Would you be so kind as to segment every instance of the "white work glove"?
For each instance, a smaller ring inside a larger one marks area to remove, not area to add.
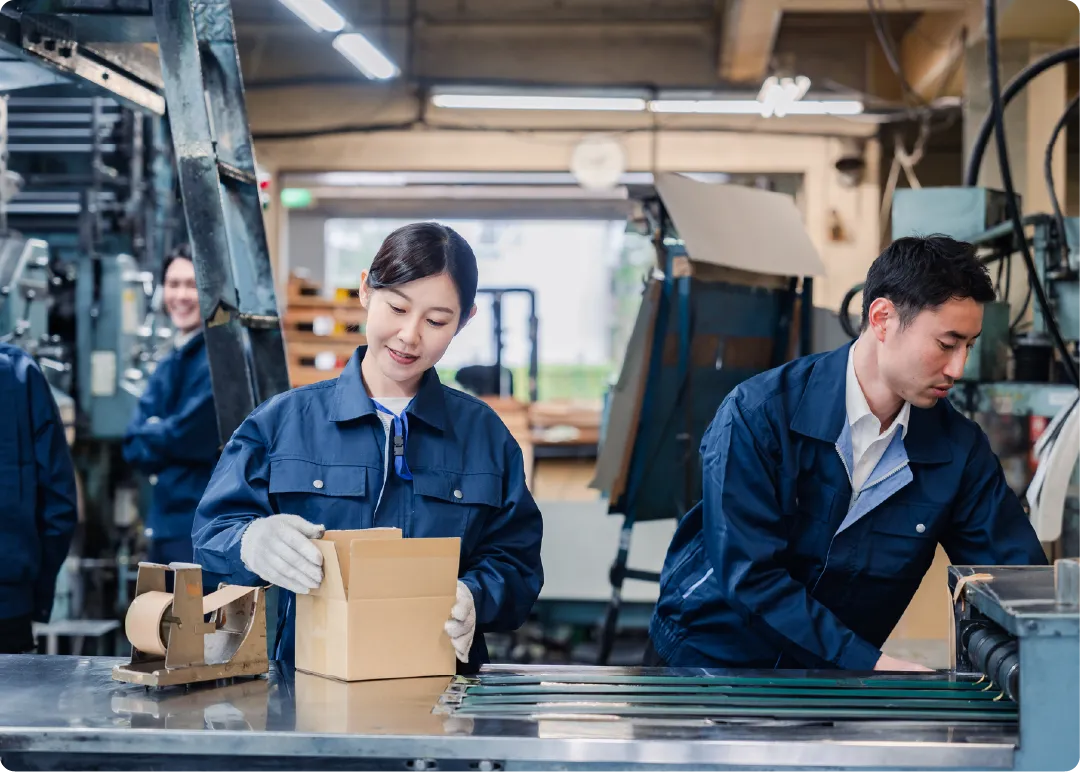
[[[266,581],[295,593],[306,594],[320,585],[323,577],[322,554],[309,540],[321,537],[325,531],[325,526],[313,524],[299,516],[290,514],[279,514],[253,520],[246,528],[241,539],[241,559],[245,567]]]
[[[475,631],[476,621],[475,604],[470,590],[463,582],[457,581],[456,601],[444,626],[445,630],[450,637],[455,650],[457,659],[463,663],[467,663]]]

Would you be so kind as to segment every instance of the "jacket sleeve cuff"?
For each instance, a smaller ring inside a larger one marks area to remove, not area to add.
[[[243,584],[252,586],[265,584],[262,579],[248,569],[241,558],[241,545],[243,536],[250,522],[239,529],[228,551],[228,562],[230,569],[231,578],[235,584]]]
[[[458,580],[468,588],[472,596],[478,627],[480,624],[480,620],[484,618],[482,605],[485,599],[482,593],[481,586],[473,573],[467,573]]]
[[[842,669],[858,671],[872,671],[883,653],[879,649],[861,638],[855,637],[853,641],[846,647],[837,665]]]

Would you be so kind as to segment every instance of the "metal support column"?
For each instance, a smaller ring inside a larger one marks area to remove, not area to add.
[[[190,236],[221,439],[225,442],[249,413],[263,401],[289,388],[287,365],[258,190],[252,141],[247,119],[230,2],[226,0],[152,0],[153,12],[158,39],[169,119],[183,201]]]

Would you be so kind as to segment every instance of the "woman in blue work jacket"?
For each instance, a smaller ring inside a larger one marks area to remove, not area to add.
[[[466,673],[489,660],[483,632],[516,630],[526,619],[543,583],[540,550],[543,521],[526,485],[521,449],[493,410],[479,400],[441,384],[434,368],[455,336],[475,313],[477,262],[467,242],[452,229],[435,223],[414,223],[387,236],[368,271],[361,274],[361,300],[367,311],[367,345],[358,348],[338,378],[295,389],[268,400],[246,419],[227,444],[197,512],[194,536],[196,561],[217,578],[244,586],[269,582],[283,588],[276,658],[292,663],[294,652],[294,594],[317,588],[322,580],[321,553],[309,542],[327,530],[399,527],[405,537],[461,537],[457,598],[445,626]]]
[[[172,351],[160,361],[149,380],[124,438],[122,455],[129,464],[148,475],[153,488],[151,507],[144,520],[148,542],[148,560],[155,563],[191,562],[193,557],[191,533],[195,510],[209,480],[218,456],[220,444],[205,344],[203,337],[193,262],[188,245],[182,245],[167,257],[163,265],[163,305],[176,332]]]

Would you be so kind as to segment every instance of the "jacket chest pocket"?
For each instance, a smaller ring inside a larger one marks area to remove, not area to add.
[[[795,556],[812,562],[824,560],[834,533],[834,510],[840,497],[839,491],[806,475],[802,475],[796,485],[794,515],[789,543]]]
[[[501,506],[502,481],[498,475],[481,473],[462,473],[433,470],[414,470],[413,490],[416,495],[415,507],[410,536],[417,537],[446,537],[459,536],[463,538],[463,547],[471,542],[470,535],[477,535],[489,513]],[[470,529],[478,532],[471,534]]]
[[[368,468],[363,466],[329,465],[297,459],[271,459],[270,466],[269,493],[276,513],[301,515],[313,523],[325,525],[329,531],[364,528],[374,502],[369,500],[367,481]]]
[[[870,514],[870,525],[868,559],[866,570],[867,575],[885,578],[914,578],[923,576],[929,568],[935,553],[937,537],[936,519],[939,507],[907,505],[902,508],[883,508]]]

